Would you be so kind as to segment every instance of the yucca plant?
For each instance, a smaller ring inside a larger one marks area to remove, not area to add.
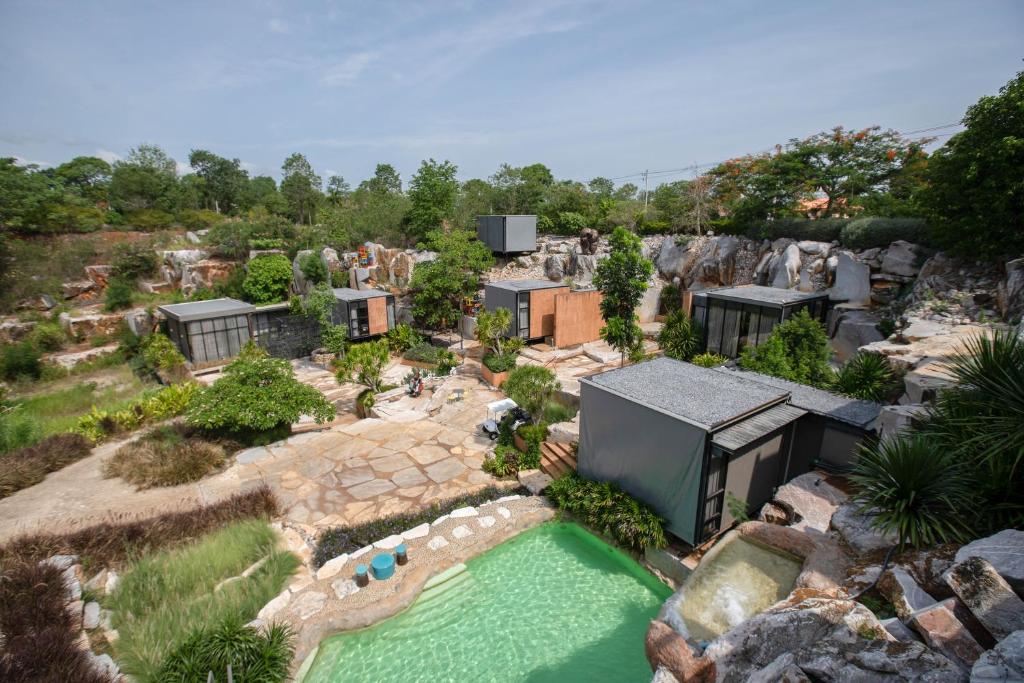
[[[702,333],[699,323],[691,319],[687,312],[680,309],[675,310],[668,314],[658,338],[659,346],[663,349],[666,356],[679,360],[688,361],[698,352],[702,339]]]
[[[970,468],[933,440],[921,434],[909,434],[892,439],[862,445],[859,458],[851,477],[855,492],[854,498],[865,511],[873,515],[873,527],[884,533],[896,533],[901,550],[904,546],[922,547],[960,540],[969,534],[969,525],[963,518],[970,506],[975,503]]]
[[[879,402],[888,402],[899,386],[899,382],[887,358],[879,354],[860,352],[849,360],[835,375],[831,388],[840,393],[856,398]]]

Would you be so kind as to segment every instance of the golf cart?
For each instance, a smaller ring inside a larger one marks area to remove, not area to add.
[[[508,422],[514,432],[518,427],[531,421],[531,416],[510,398],[507,398],[487,404],[487,418],[481,426],[482,432],[492,440],[498,440],[501,424]]]

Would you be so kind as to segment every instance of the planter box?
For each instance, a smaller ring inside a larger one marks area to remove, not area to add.
[[[497,373],[492,372],[485,364],[481,363],[481,370],[483,378],[487,383],[496,388],[500,388],[504,382],[508,379],[509,371]]]
[[[432,371],[436,371],[438,365],[420,361],[401,358],[400,364],[416,368],[424,369]]]

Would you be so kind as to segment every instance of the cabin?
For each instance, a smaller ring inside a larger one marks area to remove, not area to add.
[[[735,520],[726,500],[742,501],[751,513],[772,498],[776,487],[809,470],[793,453],[796,425],[808,412],[789,403],[790,392],[737,373],[724,373],[664,357],[581,378],[578,472],[588,479],[614,482],[636,498],[647,503],[667,521],[667,530],[690,545],[698,545],[731,525]]]
[[[332,322],[337,325],[343,324],[348,326],[348,340],[359,341],[385,334],[394,328],[396,323],[395,298],[392,294],[378,290],[360,290],[348,288],[335,288],[333,291],[336,301],[332,314]]]
[[[537,225],[537,215],[483,215],[477,217],[477,238],[490,248],[492,252],[501,254],[530,253],[536,251]]]
[[[569,291],[569,287],[563,284],[546,280],[531,279],[492,282],[485,287],[484,307],[488,311],[492,312],[500,308],[506,308],[512,312],[512,319],[507,336],[517,336],[529,340],[539,340],[553,335],[555,327],[555,295]]]
[[[165,316],[168,336],[194,368],[217,364],[236,356],[252,337],[249,314],[256,308],[251,304],[229,298],[190,302],[160,306],[158,310]]]
[[[813,319],[824,323],[828,312],[828,294],[803,292],[795,290],[753,285],[748,285],[702,291],[693,293],[691,317],[700,324],[703,331],[703,350],[730,358],[738,358],[745,348],[763,343],[775,327],[801,310],[807,310]]]

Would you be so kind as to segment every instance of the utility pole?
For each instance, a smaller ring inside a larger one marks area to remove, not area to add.
[[[644,186],[644,212],[646,216],[648,205],[648,171],[647,169],[643,172]]]
[[[702,190],[701,185],[701,180],[697,172],[697,165],[695,162],[694,167],[694,188],[696,191],[695,195],[696,201],[696,212],[697,234],[698,236],[702,234],[701,221],[701,207],[700,203]]]

